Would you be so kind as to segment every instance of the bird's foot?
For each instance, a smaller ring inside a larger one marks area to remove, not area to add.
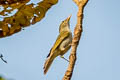
[[[72,46],[74,44],[70,43],[69,46]]]

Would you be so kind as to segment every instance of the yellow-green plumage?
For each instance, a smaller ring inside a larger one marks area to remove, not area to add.
[[[70,49],[71,45],[70,45],[72,41],[72,34],[69,27],[69,21],[71,16],[68,17],[68,18],[63,21],[60,25],[59,32],[59,36],[58,36],[56,41],[51,49],[49,54],[48,54],[46,62],[45,60],[44,69],[44,74],[46,74],[50,66],[55,58],[60,55],[62,56],[63,55]]]

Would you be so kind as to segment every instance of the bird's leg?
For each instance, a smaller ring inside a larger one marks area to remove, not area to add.
[[[68,62],[70,61],[68,60],[65,58],[64,57],[64,56],[60,55],[60,57]]]

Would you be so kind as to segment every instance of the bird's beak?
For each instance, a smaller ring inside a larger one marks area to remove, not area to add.
[[[67,19],[67,21],[69,21],[72,15],[70,15]]]

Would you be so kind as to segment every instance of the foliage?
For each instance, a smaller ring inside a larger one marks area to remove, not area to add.
[[[1,20],[0,23],[0,38],[12,35],[13,34],[22,30],[23,27],[26,27],[32,24],[34,24],[39,21],[43,18],[44,18],[46,13],[50,7],[58,2],[58,0],[44,0],[40,2],[37,4],[25,4],[30,0],[23,0],[25,1],[17,0],[10,0],[12,1],[14,2],[12,3],[11,1],[11,4],[2,4],[2,5],[4,8],[5,9],[0,12],[0,16],[4,17],[3,18],[2,22]],[[14,10],[16,10],[16,12],[14,15],[10,16],[7,16],[9,15],[5,13],[12,13],[13,10],[15,12]],[[5,0],[1,0],[3,1]],[[8,0],[6,0],[8,1],[10,1]],[[18,2],[15,2],[16,1]],[[9,8],[11,9],[8,9]]]
[[[0,76],[0,80],[6,80],[1,76]]]
[[[0,0],[0,4],[10,4],[18,2],[25,2],[30,0]]]

